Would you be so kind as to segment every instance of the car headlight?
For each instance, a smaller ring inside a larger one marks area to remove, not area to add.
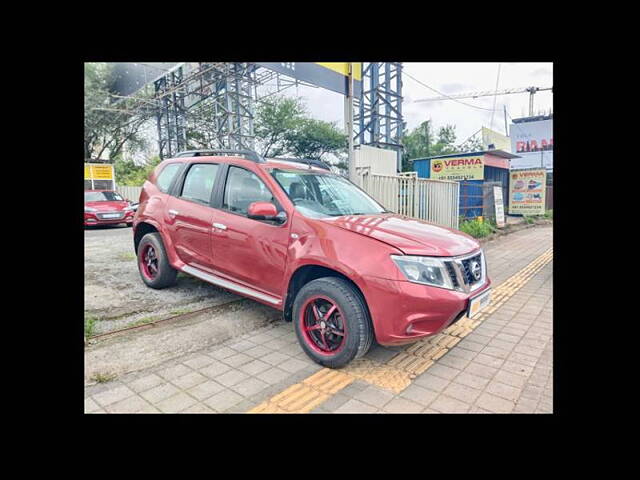
[[[449,289],[454,289],[447,267],[444,261],[434,257],[407,256],[395,255],[391,255],[392,259],[407,279],[411,282]]]
[[[90,207],[86,207],[85,205],[85,210],[83,211],[88,212],[96,212],[97,210],[97,209]]]
[[[133,209],[133,207],[132,206],[128,206],[126,207],[122,210],[126,212],[128,211],[132,211]]]

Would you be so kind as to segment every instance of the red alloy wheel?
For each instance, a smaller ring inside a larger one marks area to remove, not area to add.
[[[158,259],[154,248],[152,244],[148,244],[144,246],[142,253],[140,257],[140,265],[142,269],[143,273],[147,279],[152,280],[158,275]]]
[[[344,347],[347,333],[343,314],[335,301],[323,296],[314,296],[307,300],[301,310],[300,322],[301,330],[307,344],[316,352],[323,355],[333,355],[341,351]]]

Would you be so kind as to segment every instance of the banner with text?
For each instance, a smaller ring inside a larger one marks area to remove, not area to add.
[[[509,191],[510,200],[509,203],[509,214],[536,215],[543,215],[545,211],[546,169],[511,170],[510,174]]]
[[[447,158],[431,159],[430,174],[430,179],[455,181],[466,180],[484,180],[484,155],[478,156],[453,157]]]
[[[511,152],[522,157],[511,160],[511,169],[534,168],[545,168],[551,172],[553,169],[553,119],[537,121],[512,124],[510,128],[511,146]]]

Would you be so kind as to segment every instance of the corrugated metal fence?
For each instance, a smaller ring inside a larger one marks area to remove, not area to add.
[[[124,198],[132,201],[133,202],[138,202],[142,187],[130,186],[117,186],[116,191],[121,194]]]
[[[358,175],[358,182],[360,187],[388,209],[400,214],[432,222],[436,224],[458,229],[458,221],[459,184],[455,182],[396,176],[370,174],[365,172]]]

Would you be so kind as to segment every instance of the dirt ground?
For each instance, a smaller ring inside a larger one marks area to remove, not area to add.
[[[133,325],[226,303],[241,298],[237,296],[185,274],[179,274],[176,285],[170,288],[159,290],[150,289],[141,281],[133,248],[133,236],[131,227],[108,226],[95,228],[85,230],[85,271],[84,275],[85,317],[94,319],[93,335]]]

